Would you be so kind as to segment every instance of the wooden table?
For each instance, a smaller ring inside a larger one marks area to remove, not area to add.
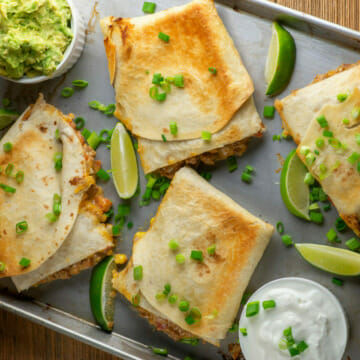
[[[89,346],[35,324],[29,321],[0,310],[0,360],[50,360],[54,359],[59,360],[114,360],[119,358],[107,354]],[[360,0],[270,0],[285,6],[293,8],[360,31]]]

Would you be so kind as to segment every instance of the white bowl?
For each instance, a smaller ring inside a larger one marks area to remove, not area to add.
[[[266,295],[269,290],[274,290],[285,287],[299,291],[307,291],[316,290],[320,292],[327,300],[326,306],[332,309],[331,313],[338,316],[338,329],[342,336],[343,336],[344,344],[339,347],[338,352],[342,354],[339,360],[344,356],[349,334],[349,328],[347,318],[344,310],[338,299],[327,289],[323,286],[313,281],[304,278],[296,277],[289,277],[285,278],[281,278],[270,282],[264,285],[255,292],[248,300],[248,302],[269,300]],[[243,336],[239,331],[239,341],[242,352],[246,360],[260,360],[250,357],[254,354],[253,349],[257,350],[254,346],[254,339],[257,347],[261,347],[258,338],[250,339],[251,326],[248,330],[248,336]],[[265,313],[261,305],[260,313],[265,314],[267,317],[269,324],[278,324],[281,318],[280,314],[291,316],[291,303],[289,303],[289,308],[276,315],[276,308],[269,310],[268,314],[267,316]],[[255,326],[261,324],[265,317],[257,318],[259,315],[248,318],[246,316],[246,305],[242,312],[239,323],[239,328],[247,328],[251,323]],[[276,360],[286,358],[281,355],[279,358],[271,358],[271,360]],[[302,358],[310,359],[309,354],[304,354]],[[264,333],[264,327],[261,332]]]
[[[0,75],[1,78],[17,83],[24,84],[33,84],[42,82],[51,79],[55,78],[62,75],[71,69],[75,64],[79,58],[83,50],[85,43],[85,26],[84,21],[78,10],[74,4],[72,0],[67,0],[72,12],[71,27],[73,33],[73,37],[72,41],[68,46],[64,54],[63,59],[55,71],[51,75],[47,76],[37,76],[32,78],[25,76],[18,79],[14,79]]]

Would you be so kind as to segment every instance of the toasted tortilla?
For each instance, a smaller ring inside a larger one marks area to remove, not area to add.
[[[230,145],[234,144],[254,136],[260,136],[265,128],[257,111],[254,102],[251,97],[237,112],[229,123],[221,130],[212,136],[211,141],[205,141],[202,139],[198,139],[170,142],[157,141],[140,138],[138,140],[138,150],[141,160],[143,169],[145,174],[150,173],[169,166],[192,158],[210,151],[217,150],[219,153]]]
[[[119,17],[110,17],[103,19],[101,23],[111,82],[115,89],[117,108],[115,114],[133,134],[146,139],[162,140],[161,135],[165,135],[169,141],[175,141],[201,138],[201,131],[218,132],[228,123],[239,108],[252,94],[254,89],[251,79],[245,68],[237,51],[216,10],[213,0],[195,0],[187,4],[141,17],[124,19]],[[167,78],[181,73],[184,77],[184,89],[173,86],[165,101],[157,102],[148,95],[154,73],[160,73]],[[176,121],[179,133],[175,136],[170,134],[169,125],[171,121]],[[157,37],[160,31],[170,36],[169,42],[164,42]],[[214,67],[217,71],[216,75],[209,72],[208,67]]]
[[[60,111],[45,102],[41,95],[36,103],[26,110],[0,141],[0,165],[3,169],[0,175],[0,183],[16,188],[16,192],[12,194],[0,189],[0,259],[5,265],[5,271],[0,272],[0,277],[13,276],[30,272],[36,269],[57,251],[70,233],[75,222],[81,201],[86,190],[94,182],[86,166],[86,154],[81,142],[75,131],[71,125],[72,119],[63,115]],[[52,223],[46,218],[46,214],[51,213],[53,208],[53,194],[59,194],[62,200],[61,207],[61,213],[57,221]],[[24,171],[24,180],[19,185],[12,176],[6,176],[4,169],[10,164],[14,164],[13,175],[20,171]],[[63,165],[61,171],[56,171],[54,167],[54,155],[59,152],[63,154]],[[26,220],[28,224],[28,230],[20,234],[16,234],[16,224]],[[19,263],[23,257],[32,260],[29,267],[23,268]],[[3,152],[3,145],[8,142],[13,144],[11,152]],[[60,141],[56,139],[55,133],[58,129]]]
[[[193,170],[185,167],[177,172],[165,196],[147,233],[139,233],[135,236],[132,258],[125,270],[115,275],[112,285],[130,301],[136,293],[140,295],[140,308],[172,323],[182,334],[178,337],[186,337],[188,333],[217,345],[224,338],[238,311],[243,293],[273,233],[273,227],[252,215],[224,194],[212,186]],[[202,315],[201,321],[193,325],[188,325],[185,321],[186,313],[179,311],[178,304],[172,305],[167,301],[159,301],[154,297],[157,293],[162,292],[166,283],[171,284],[171,294],[176,294],[179,301],[185,299],[189,302],[191,308],[198,308]],[[143,278],[139,281],[133,280],[133,267],[139,265],[143,266]],[[189,258],[191,250],[201,250],[204,258],[203,263]],[[178,242],[180,248],[176,251],[170,250],[168,243],[172,239]],[[181,252],[186,259],[184,264],[177,264],[175,256]],[[207,254],[207,248],[215,243],[216,249],[215,255]],[[161,326],[161,329],[174,337],[168,330]]]
[[[352,118],[351,113],[355,107],[360,108],[360,90],[355,88],[352,95],[343,103],[337,104],[325,105],[315,117],[310,124],[306,133],[298,147],[297,152],[300,158],[307,166],[312,174],[319,182],[324,190],[330,197],[340,215],[353,231],[360,237],[360,175],[357,169],[357,160],[353,165],[347,160],[353,152],[359,153],[360,146],[356,141],[356,135],[360,134],[360,117],[356,119]],[[345,149],[337,144],[334,147],[329,144],[328,138],[323,137],[323,128],[320,127],[316,119],[319,115],[324,115],[329,125],[326,129],[332,132],[334,138],[346,145]],[[320,154],[316,155],[316,159],[313,165],[309,166],[305,161],[305,157],[300,150],[305,146],[309,147],[312,152],[317,149]],[[322,148],[317,148],[315,143],[318,138],[323,138],[326,145]],[[326,165],[327,170],[325,173],[320,172],[320,164]],[[347,125],[343,124],[342,120],[346,118],[351,122]]]
[[[335,104],[339,103],[337,95],[341,93],[352,93],[355,88],[360,88],[360,62],[352,65],[341,65],[338,69],[331,71],[324,75],[317,76],[313,83],[299,90],[295,90],[288,96],[281,100],[276,100],[275,106],[281,117],[285,129],[289,131],[296,143],[299,144],[303,138],[311,122],[323,106],[329,104]]]

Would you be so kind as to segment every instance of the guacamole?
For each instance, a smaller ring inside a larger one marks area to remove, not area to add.
[[[55,70],[58,64],[62,61],[65,50],[71,42],[73,37],[70,24],[71,22],[71,10],[66,0],[0,0],[0,74],[7,77],[14,78],[19,78],[23,76],[32,77],[42,75],[50,76]]]

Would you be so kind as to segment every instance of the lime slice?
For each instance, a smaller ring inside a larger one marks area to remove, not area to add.
[[[298,251],[305,260],[314,266],[320,269],[337,275],[350,276],[355,276],[360,275],[360,254],[356,253],[352,251],[334,247],[315,244],[296,244],[295,246]]]
[[[265,70],[265,76],[268,86],[265,94],[271,96],[278,94],[286,87],[290,80],[294,68],[296,56],[296,48],[294,40],[290,33],[275,21],[272,26],[272,36],[268,52]]]
[[[114,256],[108,256],[93,268],[90,283],[90,303],[92,312],[95,319],[104,331],[112,331],[113,325],[115,302],[115,298],[113,294],[112,283],[112,273],[116,266],[114,259]]]
[[[310,221],[309,212],[309,205],[310,193],[309,186],[304,183],[304,178],[307,172],[306,168],[298,157],[295,149],[288,154],[288,155],[283,166],[280,179],[280,190],[283,201],[290,212],[296,216]]]
[[[1,130],[9,125],[13,122],[19,117],[19,113],[9,110],[4,109],[0,109],[0,130]]]
[[[116,126],[111,139],[111,163],[113,179],[115,187],[120,198],[127,199],[133,196],[137,189],[138,181],[138,175],[137,162],[134,148],[131,139],[124,126],[120,122]]]

